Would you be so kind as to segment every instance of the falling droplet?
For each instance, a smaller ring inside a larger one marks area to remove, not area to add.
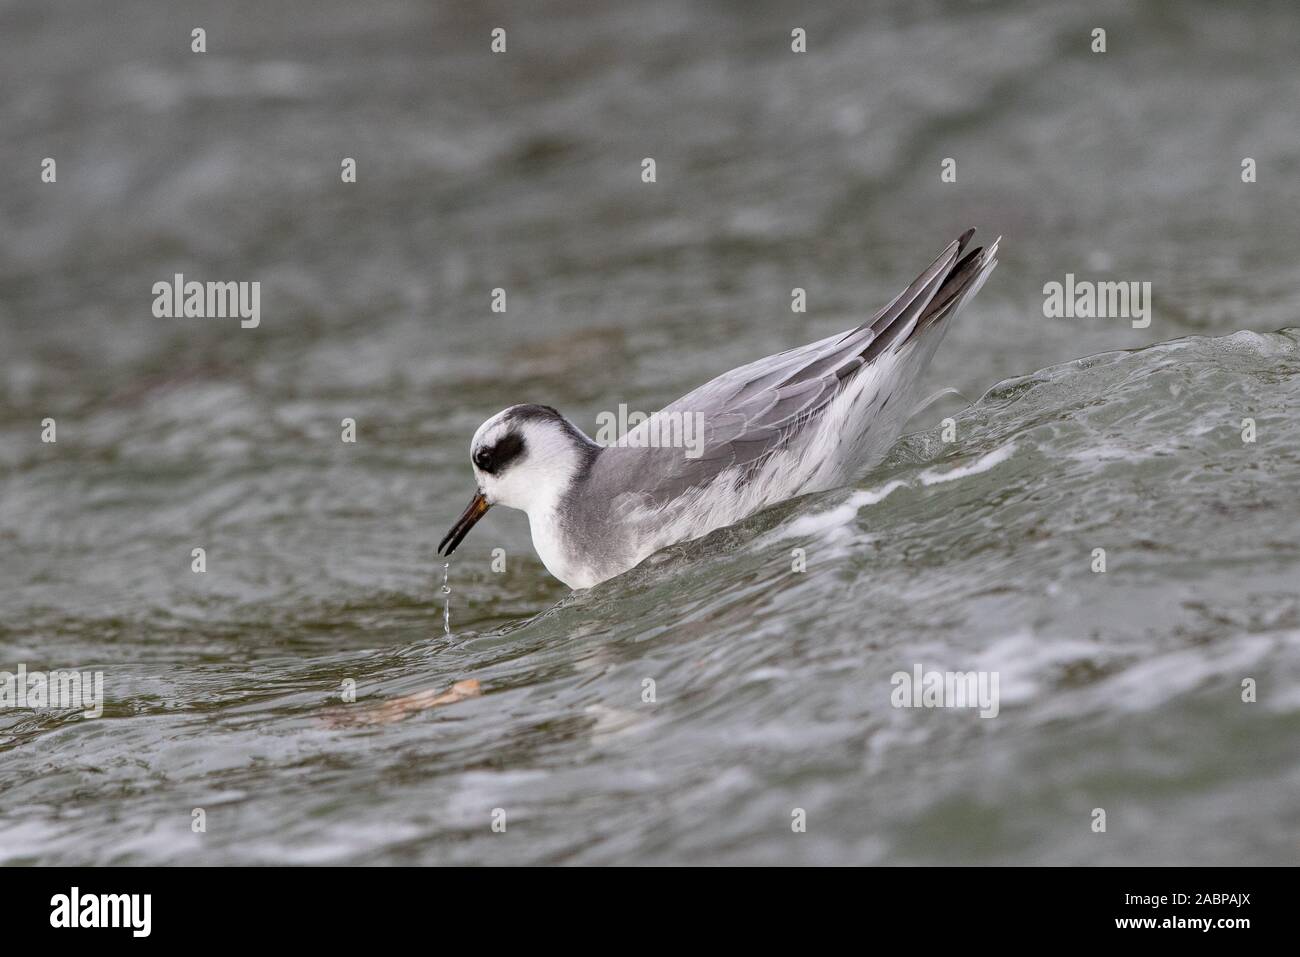
[[[451,589],[449,583],[449,574],[450,562],[444,563],[444,575],[442,587],[442,591],[444,598],[444,633],[450,636],[450,599]]]

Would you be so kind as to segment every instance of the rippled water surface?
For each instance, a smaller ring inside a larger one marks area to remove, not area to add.
[[[1300,851],[1300,299],[1296,262],[1300,100],[1292,6],[1235,10],[1201,3],[825,5],[795,13],[775,4],[493,4],[136,4],[0,4],[0,568],[0,668],[102,670],[105,714],[93,721],[66,710],[0,709],[0,863],[1294,863]],[[947,337],[925,382],[962,391],[920,415],[886,461],[850,488],[792,501],[576,595],[544,573],[521,513],[491,512],[445,569],[433,548],[471,492],[467,442],[481,420],[515,401],[555,404],[590,431],[600,410],[657,408],[728,367],[850,327],[873,313],[968,224],[1004,236],[998,271]],[[1153,321],[1044,319],[1042,286],[1066,275],[1152,283]],[[890,707],[891,675],[914,667],[998,672],[1000,714]],[[262,321],[154,319],[151,287],[173,277],[262,282]],[[487,52],[494,26],[508,29],[508,54]],[[789,52],[791,27],[808,29],[808,54]],[[194,25],[207,27],[208,53],[188,52]],[[1088,52],[1098,22],[1110,33],[1107,54]],[[357,158],[358,182],[339,182],[343,156]],[[57,159],[57,184],[39,182],[44,156]],[[957,159],[957,183],[939,182],[942,158]],[[791,288],[807,289],[808,312],[791,313]],[[640,182],[644,156],[657,159],[658,182]],[[508,291],[506,314],[488,309],[494,287]],[[1257,160],[1258,182],[1241,182],[1242,157]],[[358,442],[339,441],[345,417],[357,420]],[[207,572],[191,572],[192,548],[206,549]]]

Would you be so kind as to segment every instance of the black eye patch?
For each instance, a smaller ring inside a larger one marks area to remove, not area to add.
[[[480,470],[490,474],[495,474],[501,471],[512,462],[522,456],[525,446],[522,436],[517,433],[509,433],[491,447],[482,447],[475,452],[473,458],[474,463]]]

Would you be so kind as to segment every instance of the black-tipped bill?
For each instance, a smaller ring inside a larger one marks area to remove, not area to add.
[[[469,505],[451,528],[438,546],[439,554],[450,556],[472,528],[489,509],[490,505],[481,492],[476,492]]]

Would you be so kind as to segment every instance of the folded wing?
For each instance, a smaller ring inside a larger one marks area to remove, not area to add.
[[[703,427],[703,448],[699,457],[688,458],[681,449],[631,448],[618,450],[619,470],[638,469],[643,500],[666,503],[691,488],[704,486],[725,470],[739,466],[738,481],[744,482],[768,457],[825,410],[850,379],[871,364],[952,313],[975,292],[992,267],[996,246],[964,252],[975,231],[971,229],[954,241],[902,293],[867,322],[853,330],[741,366],[718,377],[665,407],[655,416],[696,416]],[[648,421],[637,428],[649,436],[652,426]],[[632,431],[627,444],[636,445],[636,430]]]

